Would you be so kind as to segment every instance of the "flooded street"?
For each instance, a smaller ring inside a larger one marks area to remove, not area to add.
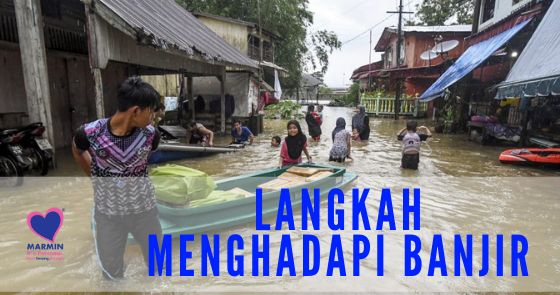
[[[450,292],[485,291],[509,292],[542,291],[560,292],[560,194],[560,171],[503,165],[498,160],[498,155],[509,147],[490,147],[467,141],[467,134],[445,135],[437,133],[422,146],[419,171],[400,170],[401,149],[395,133],[405,125],[405,121],[370,117],[370,124],[372,132],[368,143],[353,143],[352,154],[355,160],[340,164],[359,176],[346,190],[345,202],[335,207],[344,210],[345,231],[329,231],[327,200],[321,202],[321,231],[305,231],[301,229],[301,209],[294,210],[296,230],[289,230],[285,224],[282,231],[256,231],[254,223],[209,233],[207,235],[220,235],[220,276],[201,276],[201,239],[199,234],[187,247],[194,255],[187,263],[189,269],[194,269],[194,277],[180,277],[179,240],[173,242],[173,277],[148,277],[139,246],[128,246],[125,261],[128,265],[125,282],[108,282],[103,279],[97,261],[91,227],[91,209],[93,205],[91,182],[73,165],[70,153],[59,159],[59,168],[51,178],[28,178],[23,188],[1,191],[0,196],[0,250],[2,256],[0,266],[0,291],[25,291],[76,292],[95,291],[162,292],[166,291],[187,292],[265,292],[307,291],[330,292],[398,291]],[[264,132],[255,138],[255,144],[237,152],[175,162],[205,172],[216,180],[271,168],[277,166],[280,150],[269,145],[273,135],[286,136],[286,120],[265,120]],[[44,212],[53,206],[64,210],[64,225],[56,237],[56,243],[63,244],[63,261],[26,261],[27,243],[42,243],[27,227],[26,216],[33,211]],[[308,149],[315,162],[327,165],[332,142],[331,133],[339,116],[345,118],[349,131],[353,109],[325,107],[321,142],[309,142]],[[421,188],[421,229],[417,231],[403,231],[403,188]],[[461,262],[461,277],[454,276],[454,235],[461,235],[464,244],[468,234],[473,236],[473,277],[467,278]],[[270,277],[262,276],[262,259],[260,263],[261,276],[252,277],[252,235],[260,235],[258,243],[263,243],[262,234],[270,234]],[[527,256],[528,277],[512,277],[511,272],[511,237],[514,233],[527,237],[529,248]],[[352,230],[352,188],[370,189],[366,206],[372,230]],[[422,271],[415,277],[404,277],[405,234],[417,235],[421,241]],[[303,277],[303,260],[308,258],[303,250],[303,237],[306,233],[319,237],[321,262],[318,274],[311,277]],[[237,250],[235,255],[244,255],[244,277],[231,277],[227,271],[227,238],[235,233],[244,238],[244,250]],[[387,222],[381,231],[375,231],[382,188],[391,188],[397,230],[390,231]],[[282,234],[290,234],[297,276],[291,277],[285,268],[282,276],[276,276]],[[341,234],[346,277],[342,277],[336,267],[332,277],[326,276],[332,235]],[[434,276],[427,276],[434,235],[441,235],[445,249],[447,277],[443,277],[437,267]],[[361,261],[360,277],[353,276],[353,235],[363,235],[369,238],[371,249],[369,256]],[[489,235],[489,274],[480,278],[478,272],[482,267],[482,235]],[[504,235],[504,277],[497,276],[496,235]],[[377,237],[380,233],[384,235],[384,277],[377,276]],[[229,143],[231,137],[218,137],[214,143],[219,146]],[[419,125],[433,126],[431,121],[419,121]],[[307,125],[301,119],[303,132],[307,132]],[[267,219],[266,223],[274,225],[275,220]]]

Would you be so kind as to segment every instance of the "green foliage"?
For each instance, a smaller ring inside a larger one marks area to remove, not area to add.
[[[457,22],[452,24],[472,24],[472,16],[474,9],[474,0],[461,1],[455,0],[423,0],[422,4],[417,4],[415,17],[419,20],[410,20],[405,23],[406,26],[417,25],[438,26],[445,25],[446,21],[455,15],[457,16]]]
[[[383,98],[396,98],[396,93],[386,92],[382,90],[375,90],[377,91],[369,92],[365,92],[363,95],[363,97],[374,98],[378,98],[376,97]]]
[[[266,106],[264,110],[268,111],[266,117],[268,118],[272,118],[291,119],[295,117],[296,119],[300,119],[304,116],[298,113],[294,115],[292,114],[301,108],[301,105],[294,103],[290,101],[280,101],[279,103]]]
[[[322,81],[324,80],[324,73],[320,72],[321,71],[317,71],[313,73],[310,75]]]
[[[321,87],[318,90],[320,95],[321,94],[332,94],[333,92],[331,88],[325,87]]]
[[[308,7],[308,0],[261,0],[257,1],[251,0],[174,0],[189,11],[202,12],[259,24],[259,1],[261,16],[261,26],[284,39],[275,43],[275,62],[289,71],[289,76],[281,79],[283,88],[287,90],[297,88],[300,83],[302,72],[314,71],[318,68],[322,74],[326,73],[329,63],[329,55],[335,49],[341,49],[341,43],[335,33],[323,30],[312,33],[308,32],[308,28],[313,24],[313,14]],[[307,62],[311,65],[313,69],[306,69]]]
[[[444,122],[442,125],[443,125],[443,133],[445,133],[452,132],[451,128],[451,124],[455,122],[457,122],[456,105],[455,101],[453,99],[449,99],[443,109],[439,111],[439,115],[443,118]]]
[[[347,100],[347,96],[343,96],[339,97],[336,97],[331,100],[328,105],[328,106],[339,107],[351,107],[355,106],[355,101],[349,101]]]
[[[348,91],[348,92],[345,96],[332,99],[330,103],[329,102],[329,106],[336,106],[349,107],[356,106],[359,100],[360,88],[359,83],[355,83],[353,84],[352,84]]]

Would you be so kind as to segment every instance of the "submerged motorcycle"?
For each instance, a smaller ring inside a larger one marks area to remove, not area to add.
[[[16,186],[21,185],[23,174],[27,172],[36,171],[41,175],[46,175],[48,172],[53,153],[53,149],[47,139],[41,137],[45,130],[45,128],[41,122],[22,127],[6,129],[0,129],[0,177],[3,182],[8,182]],[[16,181],[9,181],[15,177]]]
[[[42,137],[42,136],[46,129],[40,121],[29,125],[23,128],[19,133],[22,138],[20,141],[25,153],[30,156],[32,163],[31,169],[39,172],[41,176],[47,175],[53,155],[53,148],[47,139]]]
[[[4,129],[0,131],[0,187],[9,186],[20,186],[23,181],[23,167],[27,169],[31,163],[27,158],[22,157],[23,152],[23,148],[17,143],[20,138],[17,134],[18,130],[16,129]]]

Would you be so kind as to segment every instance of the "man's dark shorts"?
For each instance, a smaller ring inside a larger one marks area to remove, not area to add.
[[[101,265],[105,271],[101,271],[106,278],[109,275],[116,279],[124,277],[125,266],[123,258],[129,233],[131,233],[140,246],[143,253],[145,263],[148,267],[149,261],[149,235],[156,235],[161,242],[162,230],[159,219],[157,206],[147,211],[137,214],[110,216],[102,213],[95,209],[95,219],[97,231],[97,244]]]
[[[409,169],[416,170],[418,169],[419,159],[419,153],[415,153],[417,154],[403,154],[401,163],[401,167],[404,169]]]

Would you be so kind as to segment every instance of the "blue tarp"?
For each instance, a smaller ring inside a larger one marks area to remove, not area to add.
[[[445,90],[476,68],[502,46],[529,23],[531,19],[525,21],[500,34],[482,42],[469,47],[453,65],[420,97],[420,101],[430,101],[445,94]]]

